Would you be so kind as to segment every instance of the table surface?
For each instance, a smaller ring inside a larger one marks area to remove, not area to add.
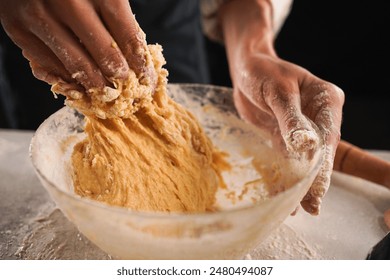
[[[35,174],[29,156],[29,145],[33,135],[32,131],[0,130],[0,259],[110,259],[110,257],[86,239],[63,215],[53,202]],[[390,191],[381,186],[347,175],[334,172],[330,189],[324,200],[321,214],[317,217],[313,217],[300,210],[296,216],[288,217],[283,224],[246,257],[253,259],[365,259],[371,248],[386,235],[388,230],[383,221],[383,212],[390,207]],[[390,161],[390,152],[384,151],[371,151],[375,154]]]

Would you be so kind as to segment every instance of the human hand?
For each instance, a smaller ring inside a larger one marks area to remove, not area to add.
[[[115,79],[126,79],[130,68],[134,70],[140,80],[146,83],[155,83],[156,79],[154,69],[146,66],[147,47],[144,34],[137,23],[127,0],[114,0],[110,1],[100,0],[66,0],[62,1],[50,0],[16,0],[12,1],[0,0],[0,15],[1,23],[9,36],[22,50],[23,54],[30,62],[34,75],[39,79],[51,84],[56,84],[65,91],[77,90],[83,92],[93,88],[102,88],[106,86],[113,86]]]
[[[272,8],[269,1],[251,0],[243,1],[229,1],[219,9],[219,17],[223,32],[229,62],[230,72],[233,84],[235,105],[241,117],[256,125],[265,129],[281,139],[288,151],[295,153],[303,153],[317,148],[320,136],[325,146],[324,162],[310,189],[301,202],[302,207],[311,214],[315,215],[319,213],[321,201],[329,186],[336,148],[340,139],[340,130],[344,97],[342,90],[332,84],[317,77],[301,67],[281,59],[277,55],[273,47]]]
[[[240,62],[236,64],[234,77],[234,97],[236,108],[242,117],[252,123],[267,130],[274,135],[282,137],[288,151],[298,153],[307,152],[317,147],[318,141],[317,130],[325,145],[325,156],[323,164],[310,189],[301,202],[302,207],[308,212],[314,215],[318,215],[322,198],[329,187],[335,153],[340,137],[340,127],[344,97],[343,93],[338,87],[315,76],[306,70],[298,66],[280,59],[275,56],[270,56],[259,53],[241,55]],[[313,127],[312,122],[318,127]]]

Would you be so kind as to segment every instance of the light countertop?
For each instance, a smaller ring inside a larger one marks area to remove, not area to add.
[[[29,144],[33,135],[33,131],[17,131],[0,129],[0,259],[109,259],[110,257],[87,240],[63,215],[56,207],[35,174],[29,156]],[[332,177],[332,185],[324,200],[322,211],[319,217],[313,217],[300,210],[296,216],[290,217],[260,245],[246,257],[254,259],[365,259],[371,247],[384,237],[387,231],[383,221],[383,212],[390,207],[390,191],[382,187],[363,180],[335,172]],[[382,151],[372,151],[379,156],[390,161],[390,152]]]

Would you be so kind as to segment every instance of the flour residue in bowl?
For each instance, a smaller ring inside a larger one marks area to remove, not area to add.
[[[230,168],[224,158],[225,154],[215,148],[194,116],[180,105],[173,101],[167,94],[167,71],[162,67],[165,61],[162,55],[162,49],[159,45],[145,46],[142,50],[146,63],[154,69],[157,79],[156,85],[151,78],[139,77],[132,71],[127,81],[114,81],[115,88],[94,89],[85,94],[66,93],[56,86],[52,88],[67,96],[67,105],[74,107],[86,116],[85,132],[87,137],[75,146],[72,158],[74,190],[78,195],[113,205],[141,211],[186,212],[196,212],[213,211],[215,206],[215,193],[219,187],[224,187],[221,172]]]
[[[170,85],[169,92],[172,98],[190,110],[200,122],[206,133],[212,140],[215,146],[224,151],[228,151],[227,159],[231,167],[229,171],[221,173],[227,188],[219,188],[216,195],[218,208],[222,210],[236,209],[244,207],[249,207],[270,199],[293,186],[306,175],[312,164],[311,159],[292,157],[279,147],[275,147],[271,137],[267,132],[258,128],[253,125],[242,120],[234,109],[234,105],[231,96],[231,91],[224,92],[224,88],[205,88],[193,93],[191,85],[185,86]],[[183,94],[186,90],[189,94]]]

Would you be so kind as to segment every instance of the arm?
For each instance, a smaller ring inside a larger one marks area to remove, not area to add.
[[[223,33],[224,42],[226,46],[231,76],[234,88],[234,99],[238,111],[243,118],[261,127],[282,138],[287,149],[291,152],[301,153],[316,148],[319,136],[323,139],[326,146],[326,153],[324,163],[313,184],[301,204],[306,211],[314,215],[319,213],[321,201],[329,186],[335,152],[340,138],[340,129],[344,94],[338,87],[313,75],[308,71],[296,65],[283,60],[278,57],[273,46],[274,36],[272,14],[273,8],[271,2],[266,0],[231,0],[222,5],[219,11],[219,19]],[[311,122],[317,126],[320,136],[316,131]],[[274,127],[279,127],[276,132]]]

